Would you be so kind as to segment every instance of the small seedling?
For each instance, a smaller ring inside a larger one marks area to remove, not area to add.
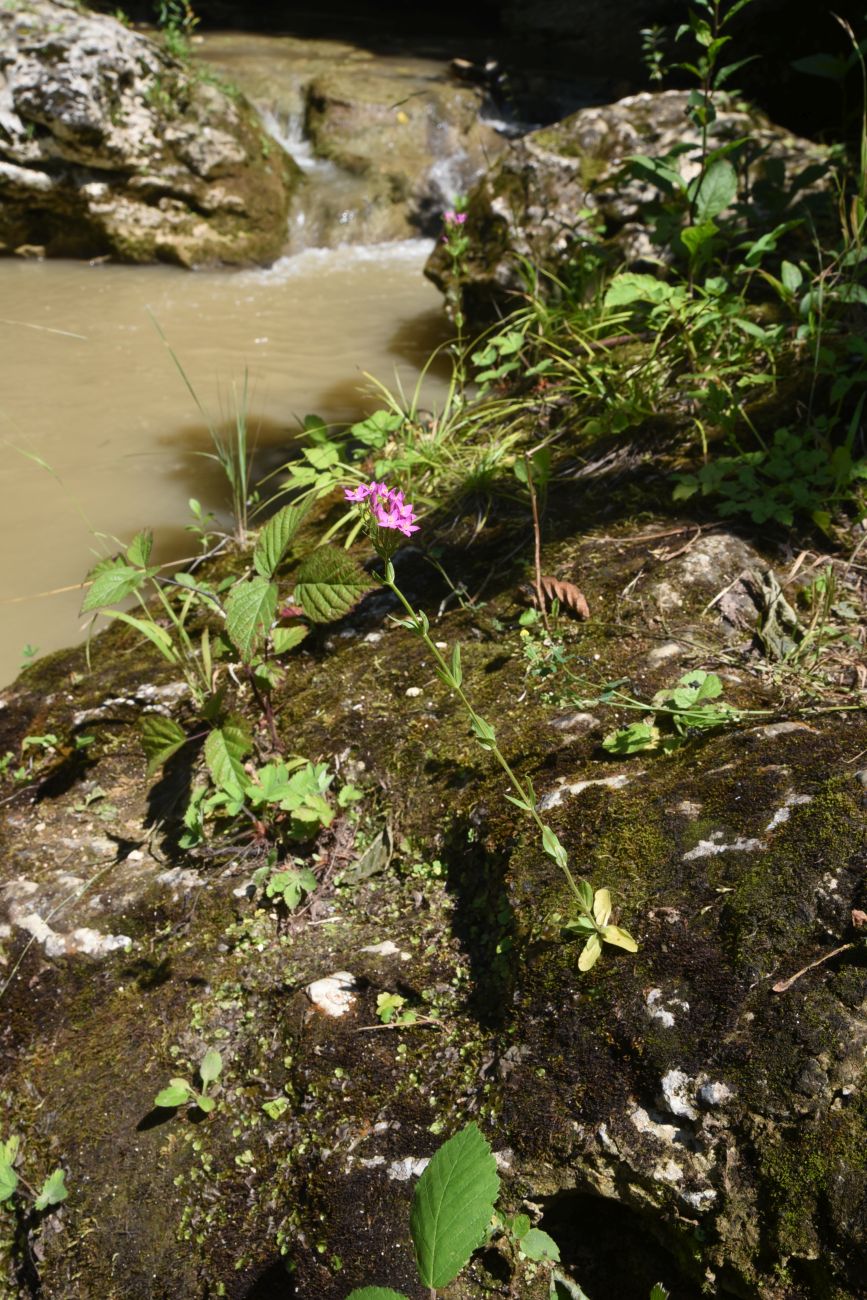
[[[175,1108],[193,1103],[205,1114],[212,1112],[217,1103],[214,1097],[209,1095],[210,1086],[217,1082],[222,1071],[222,1056],[216,1049],[209,1049],[205,1054],[199,1066],[198,1073],[202,1086],[201,1091],[197,1090],[191,1082],[181,1077],[172,1077],[167,1087],[160,1091],[154,1099],[154,1106],[161,1108]]]
[[[32,1201],[33,1209],[40,1213],[61,1202],[67,1198],[68,1190],[65,1185],[65,1171],[58,1167],[44,1181],[40,1190],[36,1192],[17,1170],[15,1166],[20,1163],[20,1140],[15,1136],[11,1136],[7,1141],[0,1141],[0,1203],[11,1200],[15,1196],[26,1195]]]

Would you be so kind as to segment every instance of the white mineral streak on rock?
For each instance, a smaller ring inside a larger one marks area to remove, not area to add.
[[[411,954],[402,950],[391,940],[386,940],[377,944],[369,945],[359,951],[381,956],[399,955],[402,960],[408,960]]]
[[[545,811],[561,805],[565,796],[575,796],[591,786],[603,786],[613,789],[620,789],[626,786],[636,777],[643,775],[643,771],[636,771],[628,775],[624,773],[599,779],[585,780],[570,784],[563,785],[545,795],[539,801],[536,808],[540,811]]]
[[[730,844],[721,843],[723,832],[712,832],[711,838],[707,840],[700,840],[698,844],[684,855],[683,860],[690,861],[727,852],[744,851],[756,851],[764,848],[763,843],[760,839],[740,837]]]
[[[662,989],[654,988],[649,991],[645,1000],[647,1009],[650,1017],[659,1021],[666,1027],[673,1027],[675,1023],[675,1016],[670,1008],[676,1008],[685,1011],[689,1011],[689,1003],[677,998],[669,998],[666,1004],[662,1004],[663,994]]]
[[[46,955],[51,958],[81,954],[97,958],[105,956],[114,951],[131,947],[132,938],[122,935],[106,935],[87,927],[81,927],[65,934],[54,931],[35,911],[21,915],[14,907],[9,914],[14,924],[32,935],[35,940],[43,945]]]
[[[789,820],[791,807],[812,803],[812,796],[804,794],[800,795],[793,792],[786,796],[783,804],[775,813],[765,829],[766,833],[772,831],[779,825]]]
[[[325,1014],[335,1018],[341,1017],[348,1012],[356,1000],[353,990],[356,982],[352,973],[341,971],[313,982],[306,987],[305,992],[315,1007]]]
[[[815,729],[802,722],[792,720],[769,724],[766,724],[755,729],[751,734],[766,739],[774,739],[783,735],[799,731],[805,731],[815,734]]]
[[[671,1124],[654,1120],[643,1107],[637,1106],[630,1113],[629,1118],[638,1132],[668,1144],[673,1144],[681,1138],[682,1131],[679,1127]]]
[[[661,1080],[661,1088],[665,1104],[670,1112],[677,1116],[694,1120],[698,1118],[698,1113],[693,1102],[695,1094],[695,1081],[691,1079],[681,1070],[674,1069],[668,1071]]]
[[[706,1107],[710,1108],[724,1105],[728,1101],[735,1095],[733,1091],[726,1083],[709,1081],[701,1084],[697,1091],[697,1097],[700,1103]]]
[[[399,1160],[393,1161],[388,1167],[388,1177],[393,1180],[406,1181],[413,1177],[419,1177],[430,1162],[430,1158],[417,1158],[409,1156]]]

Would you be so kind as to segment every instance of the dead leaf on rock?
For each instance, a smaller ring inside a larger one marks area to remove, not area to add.
[[[566,610],[582,621],[590,618],[590,612],[586,599],[580,589],[572,583],[549,576],[542,576],[540,584],[548,610],[556,599],[561,610]]]

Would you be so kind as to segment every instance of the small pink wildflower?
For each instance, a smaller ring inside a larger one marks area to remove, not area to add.
[[[397,531],[408,538],[419,528],[413,506],[406,501],[400,488],[389,489],[386,484],[373,481],[369,484],[363,484],[355,489],[344,489],[345,499],[354,503],[366,505],[371,523],[379,530]],[[379,537],[371,529],[371,535],[375,543],[382,542],[382,549],[389,550],[393,549],[393,540]]]
[[[446,210],[443,215],[443,219],[446,225],[454,225],[459,226],[464,224],[468,218],[466,212],[460,212],[453,210]]]

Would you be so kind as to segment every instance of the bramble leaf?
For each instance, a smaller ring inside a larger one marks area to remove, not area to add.
[[[245,663],[250,663],[271,627],[276,611],[278,592],[277,586],[264,577],[258,576],[249,580],[239,582],[232,588],[226,601],[226,630],[231,641]]]
[[[183,729],[173,720],[158,714],[146,714],[139,720],[139,728],[147,761],[147,775],[151,776],[157,769],[165,764],[187,741],[187,736]]]
[[[243,761],[251,747],[249,733],[243,720],[232,716],[224,722],[221,727],[212,731],[206,740],[204,750],[207,767],[215,785],[235,799],[243,799],[247,781]]]
[[[108,562],[102,561],[92,569],[88,577],[91,585],[84,598],[82,605],[82,612],[88,612],[116,604],[140,588],[144,583],[146,575],[142,570],[117,559]]]
[[[296,580],[295,597],[313,623],[326,623],[343,617],[371,586],[367,576],[357,563],[346,553],[329,546],[320,546],[304,559],[299,568]]]
[[[474,1122],[470,1123],[438,1150],[421,1176],[414,1196],[410,1224],[421,1281],[425,1286],[436,1289],[444,1287],[452,1281],[482,1241],[491,1218],[499,1187],[496,1163],[490,1147]]]
[[[275,514],[265,525],[260,532],[253,555],[253,565],[257,573],[267,579],[271,579],[295,536],[307,512],[305,508],[287,505]]]

